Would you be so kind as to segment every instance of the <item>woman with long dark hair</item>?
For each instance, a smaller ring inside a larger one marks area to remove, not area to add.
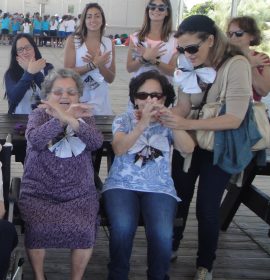
[[[111,101],[110,103],[108,83],[113,83],[115,75],[115,51],[111,39],[104,37],[104,31],[106,24],[106,19],[102,7],[97,3],[90,3],[85,6],[81,16],[80,24],[73,35],[69,36],[66,43],[64,59],[64,66],[73,69],[81,75],[84,85],[84,91],[80,101],[89,103],[93,105],[95,115],[106,115],[112,114]]]
[[[47,62],[42,56],[32,36],[28,34],[20,33],[14,39],[11,49],[10,64],[4,76],[6,91],[9,107],[8,112],[16,114],[28,114],[36,107],[36,103],[40,100],[40,95],[41,83],[43,82],[44,78],[53,67],[53,65]]]

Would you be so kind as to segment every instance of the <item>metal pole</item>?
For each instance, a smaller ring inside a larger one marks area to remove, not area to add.
[[[240,0],[232,0],[231,9],[231,17],[233,17],[237,16],[237,9],[240,2]]]

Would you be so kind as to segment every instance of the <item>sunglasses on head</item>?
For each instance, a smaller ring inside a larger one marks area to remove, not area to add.
[[[156,8],[161,12],[165,12],[163,11],[167,10],[167,6],[164,4],[156,5],[158,4],[153,3],[149,3],[148,6],[149,10],[150,10],[154,11]]]
[[[245,31],[239,30],[240,31],[228,32],[227,31],[227,36],[230,38],[232,38],[234,34],[236,37],[242,37],[244,35]]]
[[[157,98],[159,100],[163,97],[164,97],[163,93],[155,92],[148,93],[146,92],[136,92],[134,98],[136,99],[145,100],[149,97],[153,98]]]
[[[203,44],[204,40],[203,40],[197,44],[189,45],[185,47],[183,47],[177,46],[177,49],[180,54],[184,54],[186,52],[190,54],[194,54],[198,52],[201,45]]]

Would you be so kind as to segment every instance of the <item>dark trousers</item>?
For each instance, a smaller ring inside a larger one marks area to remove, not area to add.
[[[12,251],[16,246],[18,242],[18,239],[16,231],[14,225],[5,220],[0,220],[0,280],[1,280],[5,279],[9,266],[11,253]]]
[[[173,250],[177,250],[183,237],[183,233],[185,228],[187,218],[191,201],[193,197],[196,180],[199,177],[197,193],[196,208],[196,215],[198,222],[198,240],[197,263],[197,267],[201,266],[207,268],[209,271],[212,270],[213,262],[216,257],[215,253],[217,248],[220,224],[219,223],[219,209],[222,198],[222,196],[231,176],[218,167],[213,165],[213,153],[199,148],[196,148],[193,154],[191,166],[187,174],[182,170],[184,160],[178,151],[174,151],[172,162],[172,175],[178,195],[182,200],[179,204],[177,214],[177,216],[179,223],[174,229]]]

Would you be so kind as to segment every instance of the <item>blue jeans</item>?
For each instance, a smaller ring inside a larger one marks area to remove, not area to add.
[[[219,220],[219,209],[222,198],[222,196],[232,174],[227,173],[218,167],[213,165],[213,153],[199,148],[197,147],[193,154],[191,166],[187,174],[182,169],[184,160],[181,156],[179,152],[175,150],[173,154],[172,167],[172,175],[178,195],[182,200],[178,207],[177,217],[180,221],[179,225],[174,228],[174,233],[172,249],[177,250],[183,237],[183,233],[185,228],[187,218],[191,201],[193,197],[196,181],[199,175],[196,206],[196,215],[198,222],[198,240],[197,263],[197,267],[200,266],[207,268],[209,271],[212,270],[213,263],[216,257],[215,251],[216,252],[219,234],[220,225]]]
[[[128,275],[130,267],[129,262],[132,250],[133,242],[140,215],[143,217],[148,245],[147,246],[147,262],[148,266],[147,275],[149,280],[162,280],[169,279],[167,273],[169,269],[173,229],[173,225],[175,217],[177,202],[174,198],[168,195],[155,193],[141,192],[119,189],[113,189],[103,192],[105,209],[109,219],[110,243],[109,247],[110,251],[110,261],[108,265],[109,273],[108,280],[128,280]]]

